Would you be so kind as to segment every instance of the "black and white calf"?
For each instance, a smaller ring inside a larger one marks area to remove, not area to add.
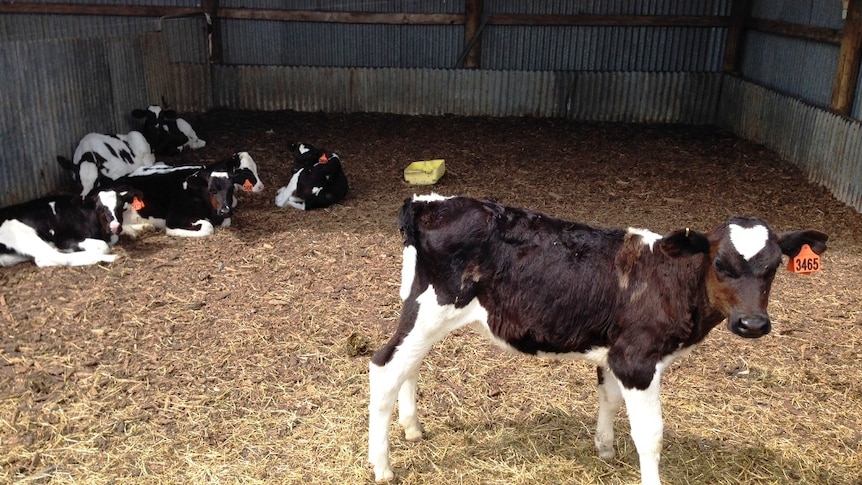
[[[175,155],[187,150],[195,150],[206,146],[206,142],[199,138],[189,122],[178,116],[175,111],[163,109],[157,105],[152,105],[145,109],[136,109],[132,111],[132,116],[142,121],[143,125],[141,131],[152,147],[154,153],[164,155]]]
[[[278,207],[290,206],[302,210],[309,210],[328,207],[344,199],[349,189],[348,180],[344,172],[339,156],[335,153],[319,149],[307,144],[295,143],[291,145],[291,152],[294,156],[293,175],[288,185],[278,189],[275,202]]]
[[[398,327],[390,341],[375,354],[370,362],[369,457],[377,481],[392,479],[388,433],[394,405],[398,401],[399,421],[409,441],[423,436],[416,409],[417,380],[421,361],[433,345],[454,329],[470,324],[503,348],[536,356],[584,359],[598,366],[599,408],[595,441],[599,456],[606,459],[614,455],[613,418],[623,402],[627,405],[632,437],[639,455],[642,484],[659,484],[659,462],[663,430],[659,391],[662,371],[701,340],[725,318],[730,332],[749,339],[763,336],[771,330],[767,307],[771,284],[784,255],[795,256],[806,243],[818,254],[826,250],[827,235],[814,229],[776,233],[757,217],[733,217],[705,234],[684,228],[662,236],[642,229],[601,229],[495,203],[463,197],[445,198],[431,194],[406,200],[398,216],[404,243],[401,295],[403,306]]]
[[[150,146],[141,132],[132,131],[127,134],[118,134],[114,135],[95,133],[86,134],[80,141],[71,160],[61,156],[56,157],[58,161],[63,168],[72,172],[74,179],[80,183],[82,196],[89,194],[95,188],[130,173],[139,167],[152,165],[156,162]]]
[[[232,177],[236,180],[241,180],[241,182],[237,183],[235,188],[246,192],[255,193],[259,193],[263,191],[265,186],[260,178],[257,165],[255,161],[249,153],[245,151],[233,153],[232,156],[209,165],[208,167],[214,169],[222,169],[231,173]],[[234,201],[234,208],[236,205],[236,201]]]
[[[122,227],[122,217],[124,209],[139,192],[104,190],[82,198],[76,195],[66,195],[47,197],[0,209],[0,266],[7,266],[31,260],[39,267],[63,265],[69,266],[88,265],[104,262],[113,262],[116,256],[109,253],[109,246],[117,243]]]
[[[201,237],[213,234],[215,226],[226,227],[230,225],[235,204],[234,185],[249,181],[247,171],[235,171],[233,165],[223,165],[219,163],[206,166],[180,166],[174,167],[161,164],[142,168],[112,183],[117,189],[132,188],[143,194],[129,207],[124,215],[124,233],[136,238],[146,227],[164,228],[167,235],[185,237]],[[240,158],[232,157],[238,163]]]

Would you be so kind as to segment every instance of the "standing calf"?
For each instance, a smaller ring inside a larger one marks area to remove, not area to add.
[[[602,459],[614,456],[613,418],[624,401],[629,415],[632,438],[639,455],[642,484],[660,484],[658,468],[663,430],[659,393],[661,373],[678,357],[700,342],[725,318],[732,333],[748,338],[762,337],[772,329],[766,306],[773,279],[784,255],[795,256],[806,243],[818,254],[826,250],[827,234],[813,230],[774,233],[763,220],[753,217],[735,217],[704,234],[687,229],[674,231],[664,236],[640,229],[601,229],[487,201],[463,197],[445,198],[436,195],[408,198],[399,213],[399,226],[404,242],[401,292],[403,306],[398,327],[390,341],[374,355],[370,363],[369,456],[377,482],[394,478],[390,465],[388,431],[394,405],[398,400],[399,420],[409,441],[423,436],[416,409],[416,391],[420,362],[434,344],[455,329],[469,324],[506,349],[537,356],[584,359],[598,366],[599,408],[595,444]]]

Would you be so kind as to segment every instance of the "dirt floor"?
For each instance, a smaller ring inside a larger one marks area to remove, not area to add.
[[[831,234],[823,272],[809,276],[779,272],[770,302],[775,331],[759,340],[742,340],[720,325],[695,352],[674,364],[664,377],[665,436],[661,472],[665,483],[787,483],[862,484],[862,215],[806,181],[805,175],[762,147],[711,127],[572,123],[561,120],[232,112],[215,110],[196,120],[207,147],[188,156],[187,161],[212,161],[245,149],[258,161],[266,190],[258,196],[242,194],[232,226],[204,239],[171,238],[156,232],[118,244],[116,263],[86,267],[39,269],[28,263],[0,270],[0,483],[367,483],[374,479],[366,463],[368,362],[370,355],[390,337],[399,314],[400,246],[395,214],[406,196],[430,191],[483,197],[597,225],[646,227],[662,234],[685,226],[705,231],[736,213],[762,216],[777,230],[816,228]],[[532,359],[500,351],[468,330],[455,332],[431,351],[421,370],[419,406],[427,437],[409,444],[393,424],[391,458],[401,482],[413,484],[488,484],[629,483],[638,481],[637,461],[624,412],[617,418],[617,459],[599,460],[592,442],[596,415],[595,369],[585,363]],[[345,203],[312,213],[274,207],[275,191],[289,180],[288,143],[296,139],[338,152],[352,185]],[[445,158],[448,173],[433,188],[406,185],[401,172],[410,161]]]

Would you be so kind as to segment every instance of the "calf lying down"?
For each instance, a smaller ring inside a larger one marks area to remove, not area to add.
[[[152,105],[145,109],[136,109],[131,112],[132,116],[142,122],[141,132],[150,144],[154,153],[162,155],[176,155],[183,152],[202,148],[206,146],[206,142],[200,138],[189,122],[178,116],[174,110],[164,109],[158,105]]]
[[[262,185],[256,175],[256,167],[252,158],[245,152],[240,152],[225,160],[205,166],[169,166],[162,164],[142,168],[114,182],[113,186],[120,188],[134,188],[143,194],[124,214],[124,232],[131,237],[136,237],[149,227],[165,229],[167,235],[183,237],[204,237],[212,234],[216,226],[229,227],[237,201],[234,196],[235,184],[253,191],[255,186]],[[248,163],[255,167],[253,171]]]
[[[343,169],[340,158],[336,153],[319,149],[307,144],[293,143],[290,148],[295,160],[292,169],[292,176],[288,184],[278,189],[275,201],[276,206],[281,207],[289,206],[301,210],[309,210],[328,207],[344,199],[349,189],[348,181]]]
[[[42,198],[0,209],[0,265],[7,266],[31,260],[39,267],[63,265],[68,266],[90,265],[102,262],[113,262],[116,256],[109,253],[109,247],[117,242],[122,229],[122,216],[124,208],[140,193],[127,190],[122,191],[106,190],[95,193],[83,198],[76,195],[63,195]]]
[[[643,484],[658,484],[663,427],[659,393],[661,374],[674,360],[700,342],[724,319],[732,333],[751,339],[767,334],[772,326],[766,308],[772,282],[783,255],[796,256],[805,243],[819,254],[826,250],[827,234],[814,230],[774,232],[757,217],[734,217],[703,234],[686,228],[662,235],[639,229],[602,229],[492,202],[463,197],[446,198],[434,195],[409,198],[399,212],[399,226],[404,243],[401,293],[403,304],[399,323],[391,340],[372,357],[369,370],[370,386],[368,455],[377,482],[394,478],[389,461],[389,422],[397,399],[400,424],[408,441],[421,438],[423,431],[417,416],[416,393],[421,361],[435,343],[453,330],[469,324],[503,348],[535,356],[583,359],[597,365],[599,405],[595,445],[601,458],[614,457],[614,417],[624,401],[629,415],[631,435],[639,455],[641,478]]]
[[[132,172],[138,168],[152,165],[156,162],[150,146],[142,133],[135,131],[129,133],[112,135],[108,134],[90,133],[84,136],[79,142],[71,160],[58,156],[57,161],[65,169],[70,171],[73,177],[81,186],[80,194],[84,196],[111,181],[115,180]]]

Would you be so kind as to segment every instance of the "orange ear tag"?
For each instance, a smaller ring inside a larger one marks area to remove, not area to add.
[[[814,252],[809,245],[804,244],[801,249],[798,255],[791,259],[788,264],[788,271],[792,273],[809,274],[820,271],[822,269],[820,256]]]
[[[247,192],[251,192],[253,190],[253,186],[249,180],[245,180],[245,181],[243,184],[243,190]]]
[[[324,152],[319,158],[319,160],[318,162],[322,164],[326,164],[329,161],[328,158]]]
[[[137,211],[138,211],[144,208],[145,206],[144,202],[140,199],[138,197],[134,197],[131,206],[131,208]]]

